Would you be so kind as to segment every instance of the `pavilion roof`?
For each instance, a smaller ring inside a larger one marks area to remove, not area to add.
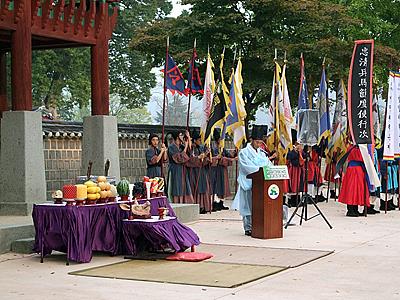
[[[18,23],[25,21],[21,19],[20,12],[27,1],[31,2],[31,17],[30,24],[32,35],[32,48],[37,49],[75,47],[92,45],[96,44],[97,39],[105,37],[109,39],[116,24],[119,4],[116,0],[101,1],[91,0],[82,1],[68,0],[38,0],[34,1],[28,0],[1,0],[0,17],[0,49],[6,51],[10,49],[11,45],[11,32],[16,29]]]

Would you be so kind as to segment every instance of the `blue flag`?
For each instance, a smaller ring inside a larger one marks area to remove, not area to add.
[[[187,94],[191,94],[193,95],[197,93],[203,94],[203,89],[202,85],[199,71],[198,66],[198,61],[197,63],[198,58],[196,50],[194,49],[192,58],[189,64],[188,74],[188,78],[186,92]],[[192,67],[193,65],[193,69],[192,71]]]
[[[183,77],[178,67],[171,56],[168,53],[168,60],[166,66],[166,68],[164,68],[163,73],[167,69],[165,74],[166,78],[166,89],[171,91],[172,95],[176,92],[180,95],[185,94],[183,95],[187,95],[186,93],[185,86],[185,82]]]
[[[300,88],[298,102],[298,110],[305,109],[309,109],[309,106],[308,93],[305,75],[304,64],[304,60],[302,55],[301,57],[301,69],[300,84]]]
[[[330,122],[328,106],[328,101],[327,92],[328,92],[326,79],[325,68],[323,68],[322,72],[320,85],[318,93],[319,114],[320,118],[320,123],[319,142],[323,137],[327,138],[330,134]]]

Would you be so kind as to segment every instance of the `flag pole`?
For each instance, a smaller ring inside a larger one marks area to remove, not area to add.
[[[165,128],[165,115],[167,95],[166,96],[167,89],[166,85],[167,75],[168,65],[169,47],[169,36],[167,37],[166,46],[166,59],[164,69],[164,79],[163,98],[163,103],[162,122],[162,141],[164,144]]]
[[[166,82],[168,66],[169,48],[169,36],[167,36],[166,47],[166,57],[164,69],[164,78],[163,97],[163,102],[162,121],[162,140],[161,138],[162,143],[165,143],[165,120],[166,108],[167,96],[166,94],[167,90],[167,86]],[[164,177],[164,160],[162,156],[161,161],[161,176]]]
[[[320,153],[318,153],[318,167],[321,171],[322,157],[323,150],[324,151],[325,151],[324,147],[325,139],[324,137],[320,142]],[[322,175],[320,170],[317,174],[317,192],[316,194],[318,199],[320,195],[320,187],[318,183],[320,175],[322,178]],[[322,64],[322,69],[324,73],[325,71],[325,83],[327,86],[327,79],[325,69],[325,65],[326,57],[324,56]],[[328,117],[329,119],[328,104],[328,89],[327,87],[325,96],[326,98],[326,109]],[[321,193],[323,198],[323,193],[321,188]],[[329,190],[328,188],[327,200],[328,198]],[[321,105],[321,104],[322,103],[318,104]]]
[[[274,125],[275,129],[274,136],[274,144],[277,155],[277,157],[274,162],[275,165],[277,165],[279,160],[278,153],[279,155],[278,147],[279,149],[278,140],[278,128],[279,124],[278,115],[278,101],[277,92],[278,94],[277,84],[278,72],[276,64],[277,62],[277,50],[275,47],[275,52],[274,61],[275,65],[274,86],[274,104],[275,108],[274,117]]]
[[[304,68],[303,59],[303,54],[301,51],[300,62],[300,81],[299,96],[298,96],[300,99],[302,89],[304,73],[304,69],[303,66]]]
[[[233,62],[232,69],[234,69],[236,57],[237,55],[237,47],[235,43],[235,49],[234,53]]]
[[[196,40],[195,38],[193,48],[192,57],[190,63],[190,77],[189,88],[188,109],[187,114],[186,127],[187,131],[189,131],[189,127],[190,109],[191,104],[192,88],[193,76],[194,62],[194,58],[196,46]]]

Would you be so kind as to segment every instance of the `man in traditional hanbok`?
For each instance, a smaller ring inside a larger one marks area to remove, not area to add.
[[[162,177],[162,163],[167,161],[167,149],[164,143],[162,144],[160,149],[158,148],[159,144],[159,140],[158,135],[154,134],[150,134],[149,139],[149,147],[146,151],[145,156],[146,154],[147,172],[147,176],[151,178],[158,177]]]
[[[239,210],[241,217],[242,215],[245,235],[251,236],[252,224],[252,179],[248,179],[247,175],[251,174],[258,171],[260,167],[271,165],[273,165],[260,148],[263,136],[266,132],[266,126],[258,126],[254,125],[252,131],[251,139],[252,138],[251,143],[248,143],[246,147],[239,152],[239,174],[237,179],[238,183],[238,189],[231,208]]]
[[[211,204],[209,172],[210,159],[208,150],[201,143],[201,137],[196,131],[193,135],[193,141],[191,154],[190,159],[187,164],[188,166],[190,182],[194,200],[196,204],[199,204],[200,212],[202,214],[209,212],[211,212]]]
[[[169,145],[168,150],[169,169],[168,174],[168,191],[169,199],[174,203],[178,203],[193,204],[194,202],[191,189],[190,184],[188,169],[186,165],[190,158],[188,154],[189,150],[191,147],[191,140],[189,132],[184,133],[173,132],[172,134],[174,141]]]
[[[213,134],[213,138],[215,142],[211,149],[212,158],[211,160],[210,175],[211,193],[213,200],[213,211],[228,210],[229,208],[224,206],[224,199],[231,196],[229,185],[228,171],[228,167],[232,165],[236,155],[235,151],[229,151],[225,149],[220,149],[221,135],[219,129],[215,129]]]

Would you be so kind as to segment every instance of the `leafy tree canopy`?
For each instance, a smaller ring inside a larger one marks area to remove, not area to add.
[[[152,63],[141,53],[128,46],[133,31],[137,28],[145,25],[155,20],[161,20],[171,11],[172,6],[169,0],[121,0],[117,25],[109,45],[110,61],[109,73],[110,81],[110,93],[119,95],[121,104],[129,108],[141,107],[147,102],[150,96],[150,90],[155,84],[155,75],[151,73]],[[82,108],[86,107],[90,100],[90,48],[78,48],[76,49],[62,49],[33,52],[32,63],[32,84],[34,105],[41,106],[57,105],[62,116],[67,119],[74,115],[70,108],[77,105]]]
[[[175,19],[157,20],[135,30],[131,44],[132,48],[146,55],[147,61],[151,61],[154,66],[162,66],[165,55],[165,40],[169,35],[171,43],[170,50],[176,61],[187,64],[190,57],[193,40],[197,38],[197,49],[200,57],[206,57],[208,45],[215,64],[219,62],[219,55],[224,47],[227,47],[225,66],[226,77],[232,65],[234,49],[240,51],[243,62],[244,93],[247,111],[253,113],[260,103],[269,102],[274,66],[273,61],[275,48],[279,49],[279,62],[283,64],[283,52],[287,52],[288,68],[287,76],[292,103],[296,106],[299,83],[299,57],[302,52],[305,58],[307,79],[310,91],[320,82],[322,58],[326,56],[326,65],[329,79],[334,82],[347,77],[353,46],[356,39],[374,38],[376,42],[375,60],[376,82],[382,84],[387,82],[387,71],[389,64],[400,65],[399,24],[399,2],[387,0],[256,0],[184,0],[181,4],[190,4],[193,8]]]

